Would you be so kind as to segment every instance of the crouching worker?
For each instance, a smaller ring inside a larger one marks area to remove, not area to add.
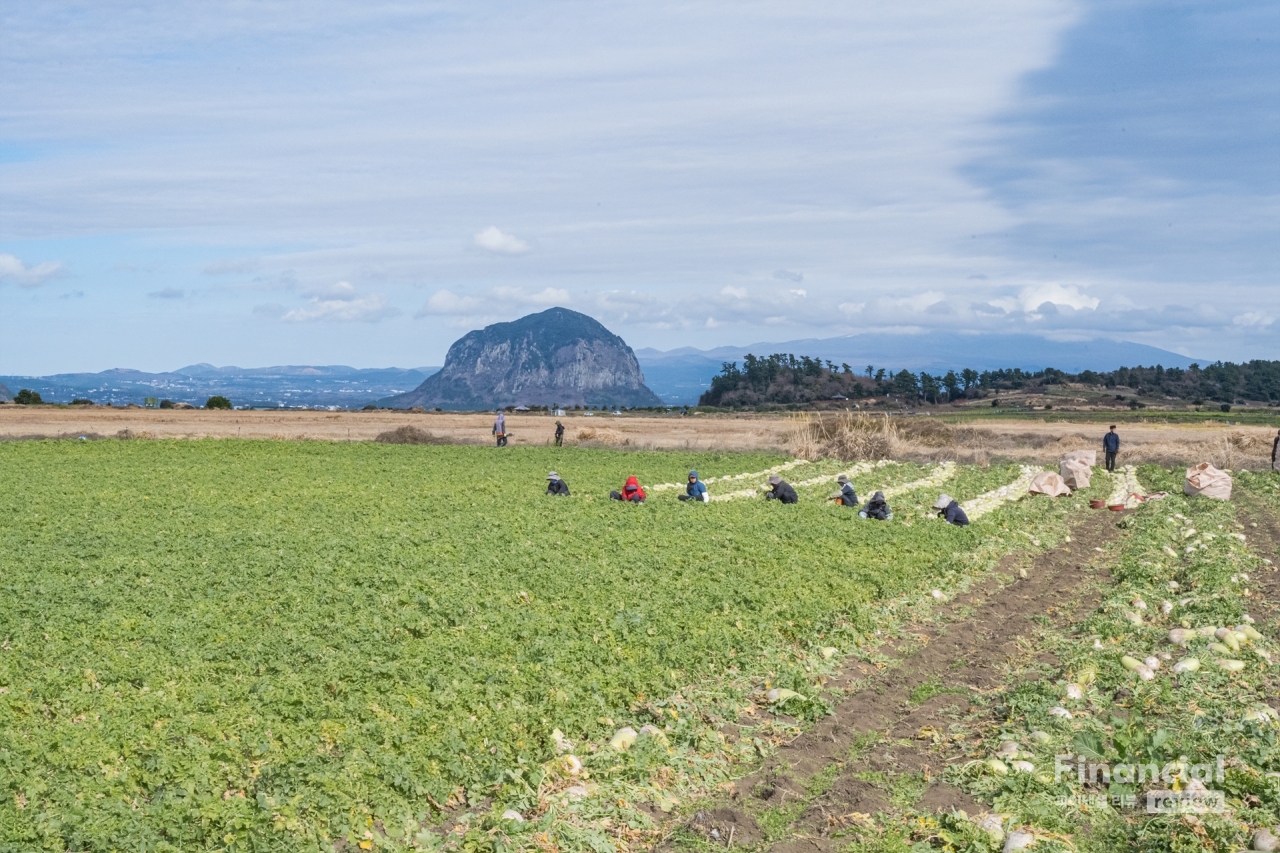
[[[956,501],[948,495],[942,493],[932,508],[938,511],[938,516],[945,519],[947,523],[959,526],[966,526],[970,524],[968,517]]]
[[[859,501],[855,491],[847,475],[842,474],[837,477],[837,482],[840,487],[839,491],[832,493],[827,498],[836,502],[843,506],[855,508],[859,505]]]
[[[893,519],[893,513],[889,507],[882,491],[876,491],[860,512],[858,517],[886,521]]]
[[[798,503],[798,496],[793,487],[776,474],[768,478],[771,489],[765,492],[765,496],[766,500],[777,500],[784,504],[794,504]]]
[[[614,491],[610,492],[610,499],[635,503],[644,503],[646,495],[635,476],[629,476],[625,482],[622,492]]]
[[[547,477],[548,484],[546,492],[547,495],[566,496],[570,496],[570,492],[567,485],[555,471],[551,471]]]
[[[683,501],[709,502],[709,494],[706,486],[699,478],[698,471],[694,470],[689,472],[685,495],[677,495],[678,500]]]

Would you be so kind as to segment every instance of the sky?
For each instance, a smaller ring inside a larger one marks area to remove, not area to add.
[[[922,0],[913,4],[580,2],[96,2],[4,4],[0,25],[0,375],[129,368],[165,370],[196,362],[253,366],[277,364],[440,365],[450,343],[468,330],[559,304],[594,316],[637,348],[703,347],[886,331],[1028,332],[1064,340],[1127,339],[1209,359],[1280,358],[1280,4],[1249,0],[1133,2],[1129,0]]]

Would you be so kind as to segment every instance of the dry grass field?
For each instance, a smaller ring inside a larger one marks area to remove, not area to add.
[[[576,412],[565,417],[566,443],[636,449],[677,449],[786,452],[810,457],[827,455],[848,458],[891,458],[919,461],[951,460],[980,463],[1005,460],[1051,463],[1069,448],[1099,447],[1105,427],[1096,423],[992,419],[947,423],[928,417],[897,418],[826,416],[820,423],[812,416],[740,414],[586,416]],[[482,444],[490,442],[491,415],[463,413],[153,410],[131,408],[30,406],[0,405],[0,440],[43,438],[232,438],[288,440],[366,441],[407,426],[423,430],[445,443]],[[1190,464],[1204,460],[1226,468],[1268,468],[1274,428],[1205,422],[1199,423],[1120,425],[1125,463]],[[507,415],[511,446],[545,446],[551,443],[556,419],[544,413]]]

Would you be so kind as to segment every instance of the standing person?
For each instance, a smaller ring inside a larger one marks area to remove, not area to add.
[[[1107,472],[1114,472],[1115,468],[1116,458],[1120,445],[1120,441],[1115,425],[1111,425],[1110,430],[1104,437],[1103,442],[1103,446],[1105,458],[1105,464]]]
[[[766,500],[778,500],[784,504],[794,504],[798,503],[798,496],[793,487],[777,475],[773,475],[767,479],[772,488],[765,493]]]
[[[709,502],[709,494],[706,485],[699,478],[698,471],[694,470],[689,472],[685,495],[677,495],[679,501],[688,501]]]
[[[883,521],[892,520],[893,514],[888,504],[882,491],[876,491],[860,512],[858,513],[859,517],[875,520],[879,520]]]
[[[636,503],[642,503],[646,500],[646,495],[635,476],[629,476],[626,480],[622,491],[613,491],[609,494],[611,499],[620,501]]]
[[[956,501],[947,494],[942,494],[932,507],[938,511],[938,517],[943,518],[950,524],[958,526],[968,526],[970,522],[966,514]]]
[[[557,448],[563,446],[563,439],[565,431],[565,428],[561,421],[557,420],[554,437],[554,443]]]
[[[551,470],[547,477],[548,484],[546,492],[547,495],[564,496],[570,496],[569,488],[557,472]]]
[[[502,447],[506,446],[507,442],[505,424],[505,417],[503,412],[499,410],[493,426],[492,434],[496,436],[496,447]]]
[[[855,490],[846,474],[840,474],[837,478],[837,482],[840,487],[839,490],[829,495],[827,499],[835,501],[843,506],[855,508],[860,504]]]
[[[1280,455],[1277,454],[1280,452],[1280,433],[1279,431],[1276,438],[1273,442],[1273,447],[1271,455],[1272,471],[1280,472]]]

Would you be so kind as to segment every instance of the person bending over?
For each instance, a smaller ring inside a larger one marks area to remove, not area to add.
[[[645,501],[646,495],[635,476],[629,476],[626,480],[622,491],[613,491],[609,494],[611,499],[621,501],[639,504]]]
[[[858,517],[884,521],[893,519],[893,514],[888,504],[882,491],[876,491],[859,513]]]
[[[846,474],[840,474],[837,478],[837,482],[840,487],[838,491],[829,495],[827,499],[835,501],[843,506],[855,508],[860,504],[855,490]]]
[[[677,495],[678,500],[683,501],[709,502],[709,494],[706,485],[699,478],[698,471],[694,470],[689,472],[685,495]]]
[[[766,500],[777,500],[784,504],[793,504],[798,503],[798,496],[793,487],[776,474],[767,479],[772,489],[766,491],[765,496]]]
[[[570,491],[567,485],[557,472],[551,471],[547,477],[548,483],[546,493],[547,495],[566,496],[570,496]]]
[[[970,523],[968,517],[956,501],[948,495],[942,493],[932,508],[938,511],[938,516],[945,519],[947,523],[958,526],[966,526]]]

